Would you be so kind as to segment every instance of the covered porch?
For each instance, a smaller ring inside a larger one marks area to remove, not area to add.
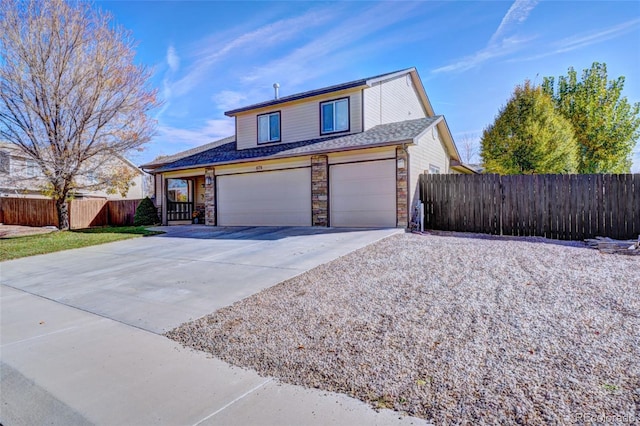
[[[163,222],[169,225],[178,225],[196,223],[204,223],[205,217],[205,175],[198,175],[196,176],[183,176],[169,177],[164,180],[164,196]]]

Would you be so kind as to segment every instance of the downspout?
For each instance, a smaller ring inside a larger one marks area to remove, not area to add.
[[[411,228],[411,221],[412,215],[411,217],[410,192],[410,156],[409,152],[405,143],[403,143],[402,146],[403,151],[406,153],[406,172],[407,176],[406,179],[407,183],[406,200],[407,228]]]

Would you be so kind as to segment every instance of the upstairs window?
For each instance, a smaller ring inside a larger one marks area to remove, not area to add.
[[[10,173],[10,154],[4,151],[0,151],[0,172],[3,173]]]
[[[347,98],[320,103],[321,114],[321,133],[323,134],[347,131],[349,130],[349,99]]]
[[[264,114],[258,116],[258,144],[264,143],[275,142],[280,141],[280,112],[273,112],[275,113]]]
[[[33,160],[26,160],[25,163],[24,169],[24,173],[25,177],[29,178],[33,178],[38,177],[42,175],[40,168],[37,162]]]

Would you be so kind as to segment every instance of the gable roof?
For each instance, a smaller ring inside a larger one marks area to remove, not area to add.
[[[405,69],[356,80],[299,93],[277,98],[228,111],[224,113],[227,116],[232,117],[240,113],[252,110],[281,104],[293,101],[312,97],[348,89],[360,87],[369,87],[378,82],[406,74],[411,74],[414,85],[418,90],[419,95],[425,106],[429,116],[435,115],[426,95],[424,88],[418,75],[415,67]]]
[[[349,150],[395,145],[402,143],[414,143],[416,139],[443,120],[442,116],[431,117],[379,125],[363,132],[344,136],[335,136],[282,144],[260,146],[255,148],[237,150],[235,141],[231,142],[206,150],[159,167],[153,172],[161,172],[191,168],[260,160],[282,158]]]
[[[163,165],[174,162],[182,158],[188,157],[227,143],[235,141],[235,136],[228,136],[228,137],[221,139],[179,152],[175,154],[156,157],[155,159],[148,163],[139,166],[142,168],[156,168]]]

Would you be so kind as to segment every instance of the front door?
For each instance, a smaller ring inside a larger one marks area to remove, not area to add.
[[[191,221],[194,208],[193,195],[194,187],[193,180],[187,179],[179,179],[171,178],[166,180],[167,190],[166,189],[167,199],[167,221]]]

